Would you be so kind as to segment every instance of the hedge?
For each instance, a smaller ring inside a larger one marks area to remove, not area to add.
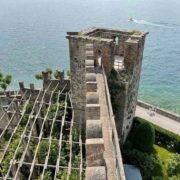
[[[159,145],[161,145],[171,150],[173,150],[179,153],[180,136],[179,135],[164,129],[165,128],[162,128],[158,126],[151,123],[150,124],[154,127],[155,131],[155,143]],[[146,120],[138,117],[135,117],[134,120],[134,125],[133,129],[136,129],[138,125],[143,123],[147,122]]]

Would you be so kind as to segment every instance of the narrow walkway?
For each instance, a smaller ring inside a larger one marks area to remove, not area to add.
[[[102,124],[103,135],[104,143],[105,148],[104,157],[106,164],[107,170],[107,174],[108,180],[113,180],[117,179],[116,168],[116,160],[113,147],[112,138],[112,131],[111,127],[110,122],[108,111],[107,101],[105,91],[105,86],[104,79],[102,74],[98,73],[96,76],[98,90],[99,96],[99,100],[101,111],[100,116]]]
[[[136,111],[135,115],[142,118],[147,120],[152,123],[161,127],[172,132],[180,135],[180,122],[178,122],[169,118],[164,116],[157,113],[156,112],[154,116],[150,116],[149,114],[149,110],[139,106],[136,106]]]

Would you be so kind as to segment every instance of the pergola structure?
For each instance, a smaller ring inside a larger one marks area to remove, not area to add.
[[[0,102],[1,106],[0,111],[0,179],[27,179],[48,179],[49,177],[52,179],[84,179],[85,169],[85,156],[84,137],[81,136],[83,133],[81,129],[81,123],[74,123],[74,113],[71,102],[70,84],[68,80],[48,80],[42,90],[38,90],[31,84],[30,89],[25,88],[21,82],[20,85],[20,90],[16,92],[11,92],[0,95]]]

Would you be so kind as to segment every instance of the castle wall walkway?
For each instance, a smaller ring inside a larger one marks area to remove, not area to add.
[[[108,179],[109,179],[113,180],[117,178],[116,171],[116,164],[114,151],[113,147],[112,136],[112,129],[110,124],[108,107],[107,105],[107,101],[105,91],[105,85],[103,75],[104,74],[98,73],[97,72],[96,76],[98,88],[99,97],[99,101],[101,109],[100,118],[101,118],[103,135],[105,151],[104,154],[104,158],[106,162],[107,169],[107,173]]]
[[[163,128],[172,132],[180,135],[180,122],[170,118],[162,115],[156,112],[150,112],[150,110],[146,108],[142,107],[138,105],[136,107],[136,111],[135,115],[141,118],[145,119],[150,122]]]

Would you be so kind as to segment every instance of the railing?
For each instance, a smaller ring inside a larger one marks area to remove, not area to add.
[[[105,84],[105,90],[107,102],[109,112],[109,116],[111,124],[112,130],[112,140],[114,147],[116,158],[117,174],[118,177],[116,178],[119,180],[126,180],[124,170],[122,159],[122,158],[120,150],[118,134],[117,133],[115,121],[113,112],[112,107],[110,96],[107,80],[104,70],[104,67],[102,66],[104,82]]]

